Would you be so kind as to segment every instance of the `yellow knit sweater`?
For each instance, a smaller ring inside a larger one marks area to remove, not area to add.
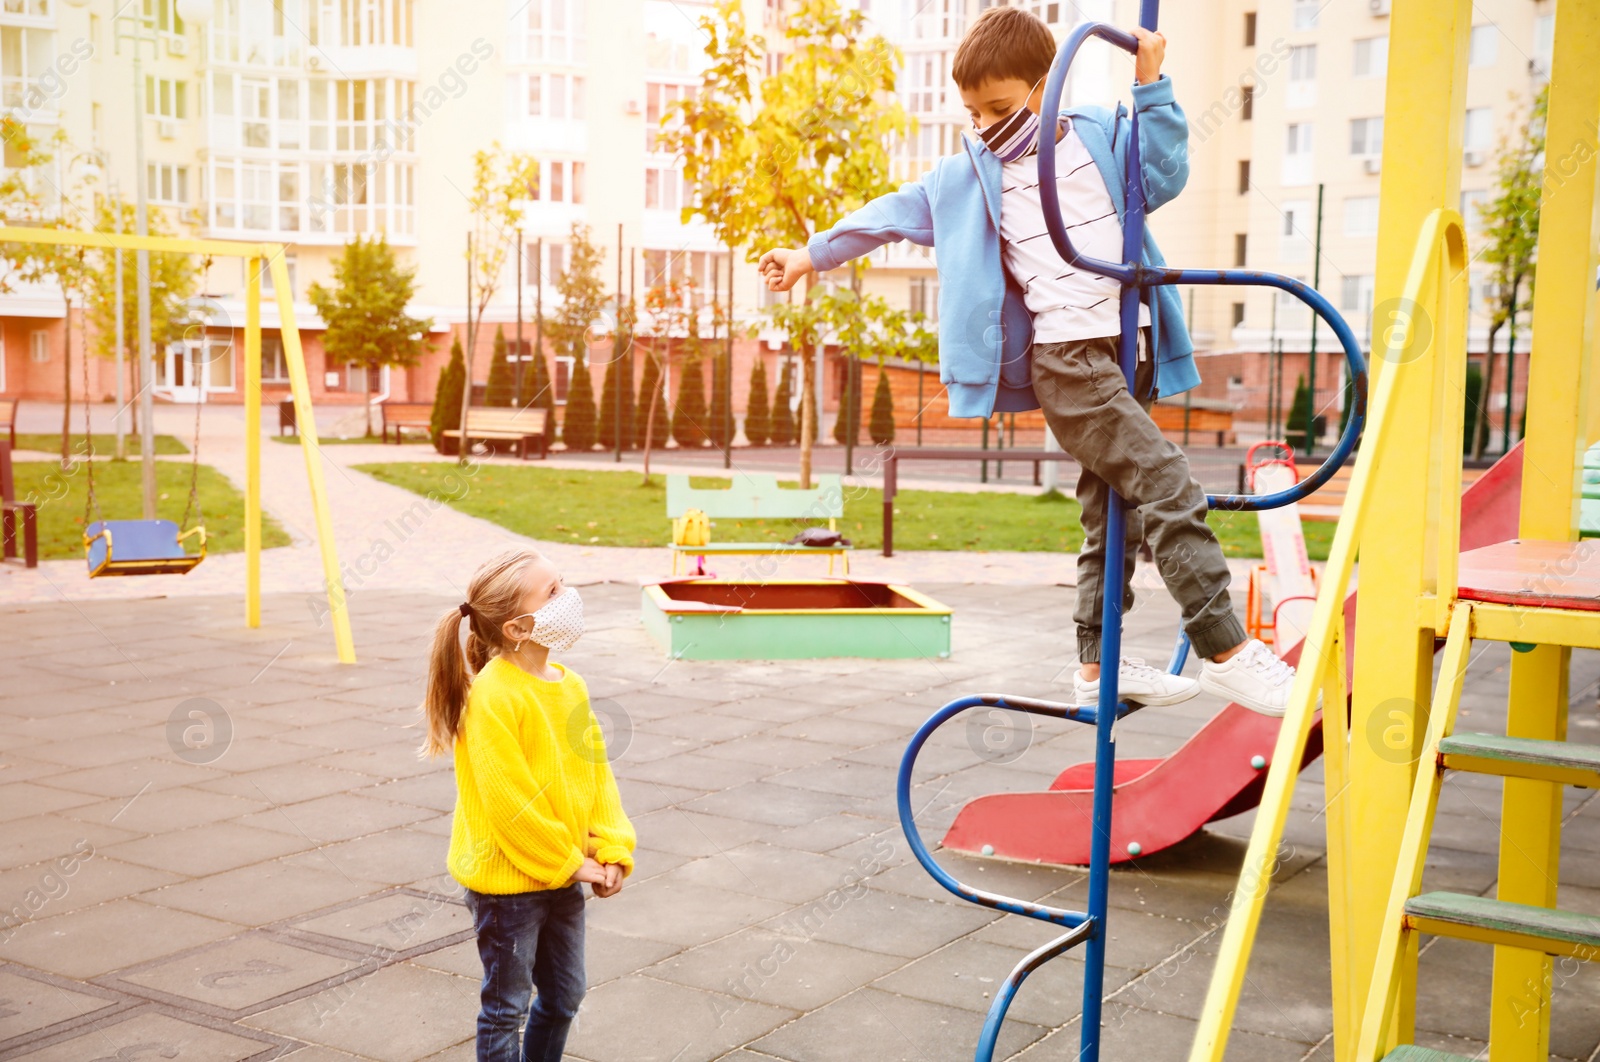
[[[590,707],[586,685],[576,673],[556,663],[563,676],[559,681],[543,680],[497,655],[474,678],[453,754],[458,793],[448,856],[448,871],[463,886],[484,894],[508,894],[566,886],[586,856],[618,865],[631,874],[636,833],[624,812],[599,727]]]

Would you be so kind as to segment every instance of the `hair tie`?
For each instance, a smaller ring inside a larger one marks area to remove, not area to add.
[[[461,616],[469,618],[472,616],[473,610],[470,603],[464,602],[458,606]]]

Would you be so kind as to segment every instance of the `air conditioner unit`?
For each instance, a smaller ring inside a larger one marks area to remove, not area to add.
[[[1485,152],[1474,150],[1469,150],[1464,153],[1464,164],[1469,167],[1474,167],[1482,165],[1485,160]]]
[[[1369,0],[1369,10],[1371,15],[1375,17],[1387,17],[1390,13],[1391,0]]]
[[[177,135],[178,129],[178,125],[176,121],[172,119],[158,119],[157,124],[157,133],[160,138],[165,139],[174,139]]]
[[[315,70],[319,70],[322,64],[321,59],[317,54],[310,54],[307,59],[307,64],[310,69]]]
[[[1371,156],[1363,159],[1363,165],[1364,171],[1368,174],[1378,174],[1381,169],[1381,156]]]
[[[638,98],[631,98],[625,101],[624,110],[625,115],[636,116],[641,113],[641,107]]]
[[[166,44],[168,55],[176,57],[188,55],[188,43],[185,37],[172,36],[166,38]]]

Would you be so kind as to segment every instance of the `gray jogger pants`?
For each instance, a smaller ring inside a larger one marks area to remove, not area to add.
[[[1203,488],[1192,478],[1185,453],[1163,436],[1148,414],[1149,400],[1137,401],[1130,395],[1117,360],[1117,336],[1061,343],[1035,343],[1032,352],[1032,382],[1051,432],[1083,468],[1076,489],[1086,538],[1079,556],[1075,618],[1080,661],[1099,662],[1104,586],[1104,549],[1109,485],[1128,502],[1123,580],[1125,613],[1134,605],[1131,580],[1140,543],[1147,538],[1166,587],[1180,605],[1184,626],[1196,654],[1206,659],[1245,641],[1245,631],[1234,613],[1228,589],[1230,575],[1220,545],[1206,522],[1207,507]],[[1139,395],[1149,394],[1155,360],[1148,353],[1136,369],[1135,388]]]

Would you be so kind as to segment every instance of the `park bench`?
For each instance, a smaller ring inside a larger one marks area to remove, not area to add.
[[[1334,522],[1338,520],[1343,507],[1354,467],[1353,459],[1340,467],[1326,483],[1298,505],[1301,518],[1307,521]],[[1462,490],[1471,484],[1487,469],[1481,468],[1463,468],[1462,479]],[[1320,466],[1314,463],[1296,463],[1297,476],[1301,479],[1308,477]]]
[[[0,438],[0,531],[3,535],[3,558],[8,561],[18,556],[18,519],[21,523],[22,553],[26,567],[33,568],[38,565],[37,524],[36,506],[32,503],[16,501],[14,475],[11,453],[12,446],[9,441]]]
[[[541,459],[548,455],[547,409],[535,407],[521,409],[501,407],[468,408],[465,433],[470,447],[470,440],[509,441],[518,443],[519,458],[527,461],[529,442],[536,442]],[[463,433],[458,429],[445,429],[440,435],[449,438],[460,439]]]
[[[278,406],[279,420],[279,430],[280,436],[293,432],[298,435],[295,404],[292,399],[279,400]]]
[[[382,438],[387,443],[389,432],[392,428],[395,436],[394,440],[397,445],[403,442],[403,431],[407,429],[415,429],[425,433],[431,431],[431,421],[432,407],[431,403],[421,403],[387,401],[380,403],[383,418],[382,427]]]
[[[677,519],[690,509],[701,509],[714,524],[715,519],[826,520],[830,530],[837,530],[837,520],[843,516],[842,484],[840,475],[818,475],[816,488],[805,490],[780,488],[775,474],[743,473],[733,479],[728,489],[690,487],[688,474],[667,475],[667,518]],[[705,574],[705,556],[770,555],[787,557],[798,554],[828,555],[831,576],[835,557],[842,559],[843,575],[849,575],[849,545],[807,546],[778,542],[711,542],[700,545],[670,545],[675,576],[681,555],[698,557],[696,574]]]
[[[19,401],[14,399],[0,399],[0,431],[8,433],[9,443],[12,448],[16,449],[16,423]]]

